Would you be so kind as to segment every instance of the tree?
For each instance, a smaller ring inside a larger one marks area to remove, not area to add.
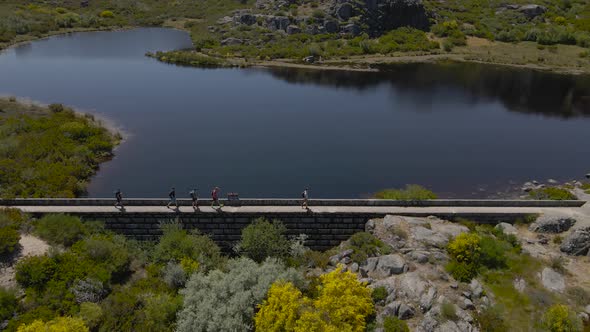
[[[276,220],[271,222],[264,218],[259,218],[243,229],[240,243],[238,245],[238,250],[248,257],[259,263],[263,261],[268,257],[272,257],[283,258],[287,257],[290,251],[291,243],[285,236],[286,228],[280,221]]]
[[[259,310],[255,318],[255,326],[258,331],[351,331],[360,332],[365,330],[366,324],[366,317],[375,312],[371,296],[371,290],[357,280],[356,275],[350,272],[343,272],[341,265],[335,270],[321,276],[318,288],[318,297],[314,299],[307,298],[292,284],[281,281],[277,282],[270,288],[267,299],[259,306]]]
[[[199,263],[200,268],[206,271],[220,267],[224,261],[219,247],[206,235],[190,234],[181,228],[181,225],[175,223],[163,226],[164,233],[154,251],[154,259],[160,263],[166,263],[173,261],[178,263],[187,258]]]

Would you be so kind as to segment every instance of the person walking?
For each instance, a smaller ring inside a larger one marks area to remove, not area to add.
[[[301,193],[302,199],[302,206],[301,204],[302,209],[304,209],[308,210],[308,188],[306,187],[304,191]]]
[[[117,206],[120,207],[122,210],[124,207],[122,201],[122,193],[120,189],[117,189],[114,194],[115,194],[115,197],[116,201],[114,205],[116,208]]]
[[[171,207],[169,206],[173,204],[177,207],[175,208],[178,208],[178,204],[176,199],[175,188],[173,187],[172,186],[171,190],[168,195],[169,197],[169,201],[166,207],[169,208]]]
[[[189,193],[189,195],[192,201],[192,205],[193,209],[197,210],[199,209],[198,204],[198,193],[196,188],[194,189],[192,189]]]
[[[211,196],[212,198],[212,202],[211,206],[213,209],[214,205],[217,205],[218,210],[222,208],[224,206],[220,204],[219,199],[219,194],[220,188],[216,187],[212,190]]]

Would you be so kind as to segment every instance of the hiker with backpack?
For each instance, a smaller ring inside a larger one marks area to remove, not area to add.
[[[308,210],[308,188],[304,188],[306,189],[301,193],[302,200],[302,204],[301,207],[304,209]]]
[[[219,199],[219,194],[220,188],[216,187],[215,187],[211,193],[212,201],[211,207],[213,208],[214,205],[217,205],[218,208],[217,209],[219,210],[224,206],[220,204]]]
[[[172,186],[171,190],[168,195],[169,197],[169,201],[166,207],[169,208],[171,207],[169,206],[173,204],[177,207],[175,208],[178,208],[178,204],[176,199],[175,188],[173,187]]]
[[[193,209],[197,210],[199,209],[198,204],[198,196],[197,189],[194,189],[189,192],[189,195],[192,201],[192,205]]]

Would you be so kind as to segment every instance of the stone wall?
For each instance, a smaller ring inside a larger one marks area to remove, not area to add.
[[[207,213],[79,213],[74,214],[85,220],[97,220],[105,222],[107,229],[140,240],[157,240],[162,233],[159,225],[163,222],[179,221],[185,229],[199,229],[202,233],[210,235],[213,240],[227,251],[240,239],[241,230],[255,219],[263,216],[270,220],[277,219],[281,220],[287,228],[289,237],[304,233],[309,236],[307,245],[315,250],[324,250],[332,247],[347,239],[354,233],[364,231],[364,225],[369,219],[385,217],[383,214],[332,213],[222,213]],[[499,214],[437,214],[441,219],[451,220],[458,218],[465,218],[484,223],[495,223],[501,221],[513,221],[524,215],[518,214],[503,213]],[[429,214],[421,213],[410,213],[405,215],[425,217]],[[35,217],[41,217],[38,213]]]

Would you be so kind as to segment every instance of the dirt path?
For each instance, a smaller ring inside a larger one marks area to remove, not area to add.
[[[19,243],[21,247],[17,255],[13,258],[11,262],[2,264],[0,266],[0,287],[11,288],[16,286],[14,266],[23,258],[29,256],[37,256],[45,254],[48,250],[50,246],[42,240],[34,236],[26,234],[22,234]]]

